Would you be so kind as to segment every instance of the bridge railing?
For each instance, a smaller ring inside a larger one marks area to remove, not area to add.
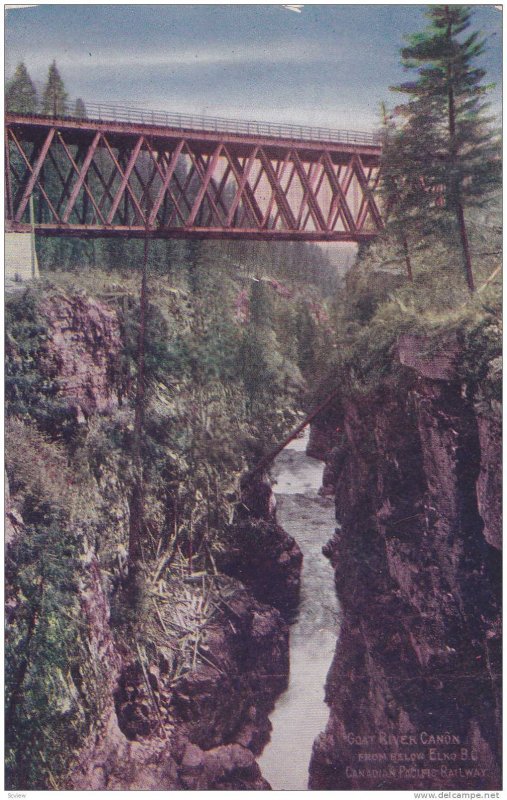
[[[380,135],[375,133],[280,123],[271,123],[253,120],[240,120],[228,118],[150,110],[110,103],[85,102],[86,119],[96,121],[111,121],[167,127],[185,130],[192,130],[283,138],[310,141],[320,141],[350,144],[380,146]],[[76,114],[68,114],[69,117],[76,118]],[[68,115],[57,115],[61,118]]]

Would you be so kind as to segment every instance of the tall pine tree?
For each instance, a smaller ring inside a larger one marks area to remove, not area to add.
[[[413,281],[412,263],[409,250],[408,239],[410,232],[414,233],[419,219],[415,205],[409,202],[411,183],[410,176],[407,171],[403,156],[404,148],[404,139],[403,132],[396,128],[393,118],[387,111],[386,107],[382,103],[382,155],[380,193],[383,199],[384,213],[384,219],[387,229],[402,249],[405,262],[408,280]]]
[[[402,53],[405,69],[417,71],[417,79],[397,86],[395,90],[409,95],[409,101],[396,110],[405,119],[400,135],[400,158],[410,177],[410,191],[404,200],[408,207],[423,209],[441,221],[453,217],[461,246],[464,271],[469,289],[474,292],[474,280],[465,213],[466,207],[482,204],[500,181],[500,164],[496,139],[488,124],[492,121],[483,114],[488,105],[483,99],[489,86],[482,84],[486,72],[475,63],[484,51],[485,41],[478,32],[466,33],[470,26],[471,10],[468,6],[448,5],[434,5],[427,13],[431,23],[424,32],[412,35]]]
[[[24,63],[20,62],[16,68],[13,78],[8,84],[6,90],[5,103],[6,111],[11,113],[30,114],[36,113],[37,107],[37,95],[35,87],[31,79]]]
[[[73,113],[76,118],[81,119],[86,119],[87,115],[86,107],[84,102],[81,98],[77,98],[74,105],[74,109]]]
[[[46,115],[55,117],[67,114],[67,104],[68,96],[64,84],[57,67],[55,59],[49,66],[47,83],[44,88],[42,100],[42,113]]]

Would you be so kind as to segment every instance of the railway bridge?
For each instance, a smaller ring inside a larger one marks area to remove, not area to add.
[[[362,242],[376,236],[382,230],[382,217],[374,194],[379,180],[381,148],[379,136],[369,133],[148,111],[116,105],[86,103],[87,117],[6,114],[6,231],[15,232],[33,231],[43,236],[126,237],[195,238]]]

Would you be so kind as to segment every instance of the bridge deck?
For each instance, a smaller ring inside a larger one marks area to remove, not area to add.
[[[155,122],[130,122],[122,120],[114,120],[108,121],[89,118],[81,120],[68,117],[59,118],[56,122],[52,117],[6,114],[6,124],[18,126],[22,137],[34,141],[43,136],[49,125],[57,124],[58,128],[66,131],[68,143],[77,144],[89,140],[91,132],[99,131],[108,135],[115,146],[120,146],[134,136],[145,135],[156,141],[177,141],[183,138],[192,142],[194,148],[203,153],[209,153],[218,142],[223,142],[233,146],[238,155],[248,154],[251,150],[252,145],[258,144],[275,157],[289,149],[295,147],[305,158],[318,159],[321,152],[328,152],[332,154],[333,161],[345,163],[351,153],[360,153],[366,163],[378,164],[381,153],[381,145],[373,141],[353,141],[351,135],[349,141],[302,138],[289,130],[293,126],[279,126],[286,129],[281,135],[275,135],[273,126],[270,133],[239,132],[190,127],[175,127]],[[367,138],[370,134],[362,134]]]
[[[258,137],[265,137],[296,141],[321,142],[344,144],[369,145],[380,148],[381,140],[379,133],[311,126],[206,116],[145,109],[113,103],[93,103],[86,102],[86,117],[78,121],[115,122],[183,131],[213,132],[222,134],[228,133]],[[77,120],[75,115],[65,115],[59,119]],[[42,115],[34,115],[34,119],[53,119]]]

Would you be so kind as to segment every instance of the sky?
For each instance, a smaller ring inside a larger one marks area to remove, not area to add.
[[[299,14],[273,4],[226,5],[210,4],[75,5],[49,4],[6,11],[5,36],[6,78],[10,76],[21,59],[39,88],[44,84],[49,63],[55,58],[69,95],[93,102],[105,100],[169,111],[365,130],[378,127],[380,101],[394,104],[399,99],[388,88],[408,78],[400,65],[399,52],[406,34],[421,30],[426,24],[423,5],[398,5],[306,4]],[[500,110],[502,15],[493,5],[477,5],[473,25],[489,37],[489,49],[482,59],[490,80],[498,84],[491,97],[495,112]]]

